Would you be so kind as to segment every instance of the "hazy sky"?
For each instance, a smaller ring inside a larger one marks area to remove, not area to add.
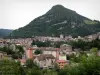
[[[55,5],[60,4],[66,7],[67,8],[74,10],[78,13],[89,18],[95,20],[93,19],[100,20],[100,0],[0,0],[0,28],[15,29],[16,29],[20,27],[22,27],[26,25],[35,18],[46,13],[51,7]]]

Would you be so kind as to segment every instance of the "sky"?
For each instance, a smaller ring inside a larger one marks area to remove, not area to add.
[[[94,20],[99,20],[100,22],[100,0],[0,0],[0,28],[7,29],[17,29],[26,25],[37,17],[38,17],[44,14],[49,10],[53,7],[52,6],[59,4],[63,5],[65,7],[73,10],[80,14],[93,20],[96,19]]]

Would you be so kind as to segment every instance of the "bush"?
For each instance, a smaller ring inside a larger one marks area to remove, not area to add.
[[[82,57],[82,61],[77,65],[70,65],[69,67],[65,67],[64,69],[60,71],[58,75],[100,75],[100,62],[99,64],[100,60],[100,57],[94,56],[88,56],[90,57],[85,58],[87,57]]]

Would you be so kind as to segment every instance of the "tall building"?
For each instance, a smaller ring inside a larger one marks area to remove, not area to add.
[[[26,50],[26,58],[28,59],[32,59],[33,57],[33,49],[32,48],[28,48],[30,49]]]

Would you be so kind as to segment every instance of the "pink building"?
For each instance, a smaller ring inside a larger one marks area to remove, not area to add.
[[[26,59],[32,59],[33,57],[33,48],[28,48],[25,53],[26,55]]]

